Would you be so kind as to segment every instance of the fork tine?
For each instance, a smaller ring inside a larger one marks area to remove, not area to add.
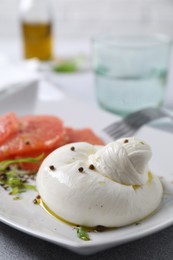
[[[143,125],[155,119],[156,119],[167,116],[168,117],[173,118],[169,113],[163,110],[156,108],[150,107],[130,114],[123,119],[112,124],[104,128],[103,131],[108,134],[111,138],[116,139],[123,136],[129,136],[133,134]]]
[[[125,128],[121,131],[117,131],[111,134],[109,134],[110,137],[114,140],[115,140],[122,137],[126,137],[133,136],[135,134],[136,130],[136,128],[132,128],[129,127]]]
[[[112,134],[110,135],[115,136],[115,134],[118,134],[119,136],[119,133],[125,134],[126,133],[136,130],[137,126],[135,125],[131,126],[133,125],[126,124],[126,122],[122,122],[121,127],[117,128],[119,129],[116,128],[107,134]]]
[[[138,111],[133,113],[126,116],[125,118],[113,123],[110,125],[104,128],[103,131],[107,132],[111,132],[113,128],[114,131],[115,127],[116,127],[117,130],[119,126],[120,127],[121,127],[122,123],[124,127],[124,122],[127,122],[127,124],[132,124],[132,125],[142,118],[140,117],[144,115],[142,114],[146,114],[144,112],[146,111],[142,110],[140,111]],[[147,111],[149,110],[147,109],[146,109]],[[147,119],[148,121],[148,118]]]
[[[130,128],[129,124],[128,126],[123,120],[119,125],[114,125],[114,128],[110,128],[112,129],[110,131],[109,129],[105,131],[107,133],[112,136],[115,136],[113,135],[120,132],[124,132],[125,128],[127,132]]]
[[[121,129],[124,124],[124,122],[123,121],[120,121],[116,122],[105,128],[102,130],[108,133],[111,133],[115,131],[115,129],[118,131]]]
[[[128,129],[124,129],[124,131],[118,131],[112,134],[109,134],[110,137],[114,140],[124,137],[126,137],[133,136],[136,131],[137,130],[131,129],[126,130]]]
[[[138,118],[137,116],[133,121],[133,123],[131,119],[130,123],[125,121],[126,120],[121,121],[121,126],[120,124],[118,128],[111,129],[111,131],[107,131],[106,133],[112,137],[114,139],[116,139],[123,136],[129,136],[133,134],[143,125],[149,121],[147,117],[143,117],[141,116]]]
[[[143,121],[145,124],[145,121],[141,116],[139,113],[135,113],[135,115],[133,117],[130,115],[123,119],[123,120],[115,122],[102,130],[109,134],[113,134],[115,132],[121,131],[125,128],[132,126],[136,128],[139,125],[143,124]],[[148,122],[148,119],[147,120]]]

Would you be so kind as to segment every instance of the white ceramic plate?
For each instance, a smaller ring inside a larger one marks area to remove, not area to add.
[[[0,220],[9,225],[24,232],[64,247],[81,254],[90,254],[133,240],[140,238],[158,231],[172,224],[173,222],[173,185],[171,182],[173,179],[173,162],[172,158],[173,148],[173,135],[148,127],[143,127],[137,135],[141,137],[151,145],[153,152],[153,157],[151,163],[151,168],[154,174],[164,177],[163,181],[164,189],[164,198],[159,208],[156,213],[140,223],[139,225],[133,225],[101,233],[90,233],[91,241],[86,242],[79,239],[76,234],[76,230],[62,222],[47,214],[40,206],[33,204],[33,200],[38,193],[30,191],[23,195],[23,199],[15,202],[10,195],[0,187]],[[83,127],[89,127],[102,136],[101,129],[111,122],[117,120],[117,117],[104,112],[98,109],[94,109],[77,101],[65,96],[60,92],[49,85],[43,84],[37,89],[34,85],[27,89],[7,97],[0,102],[0,110],[2,114],[8,111],[14,111],[20,114],[54,114],[61,117],[64,121],[66,125],[78,128]]]

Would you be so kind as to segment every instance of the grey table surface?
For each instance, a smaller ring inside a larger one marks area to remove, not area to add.
[[[56,259],[61,260],[68,260],[90,259],[110,260],[114,259],[121,260],[148,260],[152,259],[161,260],[169,260],[173,259],[173,226],[170,227],[159,232],[139,240],[103,251],[89,256],[81,256],[76,254],[56,245],[50,243],[28,235],[12,228],[0,222],[0,260],[34,260],[39,259],[52,260]]]

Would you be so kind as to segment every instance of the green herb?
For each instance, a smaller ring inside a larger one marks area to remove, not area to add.
[[[39,162],[44,156],[44,154],[42,154],[37,157],[31,157],[18,159],[12,160],[7,160],[0,162],[0,172],[4,170],[9,166],[13,164],[24,163],[30,162],[35,163]]]
[[[86,57],[82,55],[79,55],[75,57],[64,58],[60,60],[54,62],[53,67],[52,65],[52,69],[54,72],[67,73],[71,73],[83,70],[84,69],[86,69],[86,61],[87,63]]]
[[[53,70],[53,71],[58,72],[67,73],[72,72],[76,72],[78,69],[78,67],[76,63],[71,61],[71,62],[69,61],[64,62],[59,64],[54,65]]]
[[[41,155],[35,158],[29,157],[30,158],[25,158],[13,160],[7,160],[0,162],[0,186],[1,186],[6,190],[8,190],[10,195],[16,195],[27,191],[28,190],[32,190],[36,191],[36,187],[35,186],[28,183],[28,180],[33,178],[33,176],[30,172],[23,170],[19,169],[18,164],[28,162],[37,163],[43,158],[44,154]],[[21,198],[22,197],[16,196],[12,199],[16,200],[21,199]]]
[[[23,198],[21,197],[17,196],[12,199],[14,200],[21,200]]]
[[[77,234],[78,238],[83,239],[81,240],[89,241],[90,239],[89,235],[88,234],[83,228],[84,227],[77,227]]]
[[[15,187],[10,190],[12,191],[8,193],[11,195],[15,195],[19,193],[20,193],[20,188],[16,186],[17,187]]]

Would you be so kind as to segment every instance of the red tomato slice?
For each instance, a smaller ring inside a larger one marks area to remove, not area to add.
[[[76,130],[71,128],[66,128],[67,135],[69,139],[68,143],[77,142],[87,142],[94,145],[104,145],[103,139],[102,141],[92,130],[87,128],[83,129]]]
[[[5,158],[28,157],[28,156],[33,157],[35,153],[38,155],[48,151],[51,151],[61,146],[67,142],[65,134],[65,130],[63,126],[63,122],[58,118],[53,116],[48,116],[41,115],[37,116],[26,116],[19,118],[19,125],[17,133],[12,138],[8,139],[5,143],[0,146],[0,160],[4,160]]]
[[[0,116],[0,144],[4,143],[7,140],[14,134],[15,134],[18,128],[18,121],[15,114],[13,113],[9,113],[7,114],[6,114],[2,116]]]
[[[87,129],[75,130],[71,128],[64,128],[62,120],[56,117],[47,115],[40,115],[24,116],[17,119],[14,113],[10,113],[0,117],[0,161],[8,159],[16,159],[21,158],[36,157],[44,153],[44,157],[45,157],[54,150],[59,147],[65,144],[75,142],[80,142],[84,141],[92,144],[99,145],[103,145],[104,143],[99,137],[95,135],[91,129]],[[23,168],[32,171],[36,171],[39,167],[41,162],[37,163],[22,163],[21,166]]]

